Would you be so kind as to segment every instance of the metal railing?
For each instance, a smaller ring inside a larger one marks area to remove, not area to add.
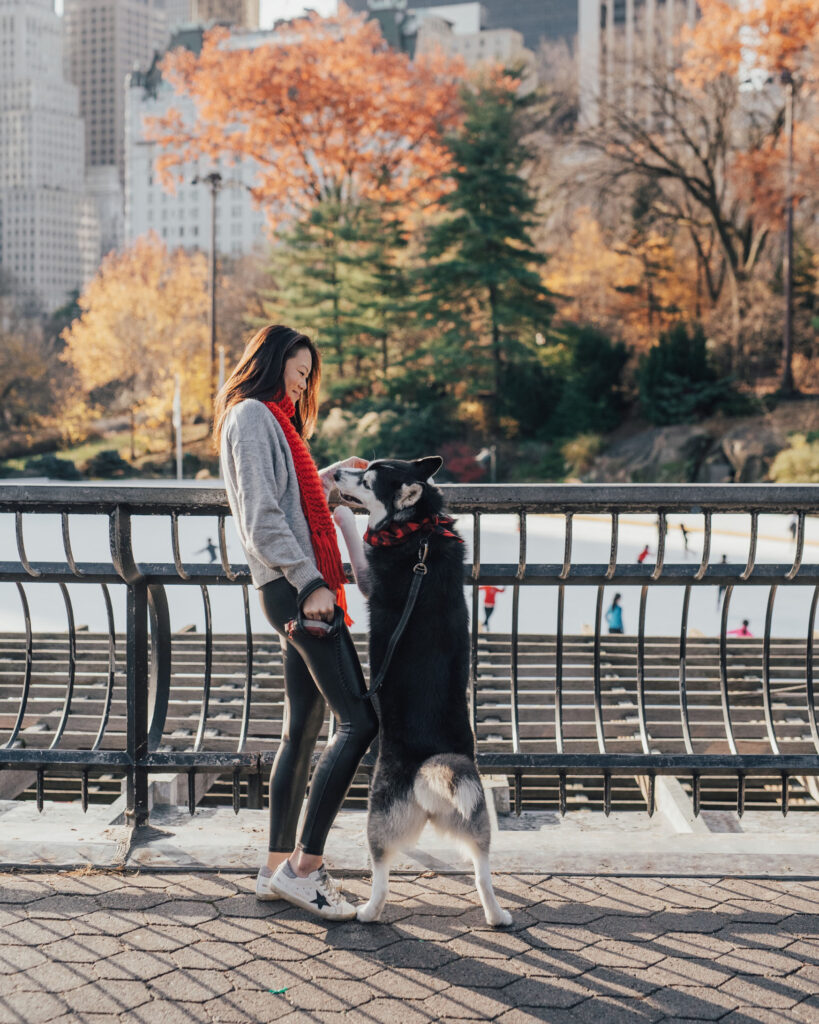
[[[511,586],[512,620],[507,681],[511,735],[503,750],[479,743],[478,758],[481,769],[513,776],[517,809],[525,772],[553,773],[558,777],[560,810],[565,812],[567,778],[576,774],[603,773],[605,811],[610,811],[612,776],[647,776],[649,813],[654,809],[654,777],[666,775],[691,778],[695,813],[699,810],[699,781],[705,775],[736,775],[738,811],[743,811],[745,776],[757,773],[781,779],[781,808],[787,812],[790,778],[819,776],[819,737],[814,688],[814,631],[819,591],[819,564],[804,562],[806,516],[819,513],[819,486],[715,485],[445,485],[448,511],[472,516],[471,557],[464,584],[471,589],[472,711],[476,732],[479,689],[479,585],[492,584]],[[241,778],[247,779],[249,805],[260,806],[261,778],[274,752],[247,750],[248,728],[253,712],[254,644],[249,611],[247,566],[229,561],[225,531],[229,511],[223,490],[197,487],[99,487],[0,485],[0,513],[13,516],[17,558],[0,563],[0,582],[15,583],[25,624],[25,649],[17,715],[0,753],[0,768],[36,772],[38,805],[42,806],[45,772],[79,774],[87,807],[89,773],[104,771],[126,778],[127,818],[135,826],[148,821],[150,776],[171,771],[189,774],[189,802],[193,810],[196,772],[233,774],[233,805],[238,810]],[[48,748],[20,748],[18,743],[30,693],[34,640],[27,584],[58,583],[68,622],[68,667],[61,715]],[[165,586],[172,584],[200,588],[205,619],[205,660],[197,730],[190,751],[162,750],[171,674],[171,627]],[[235,751],[209,750],[206,743],[213,662],[214,629],[209,587],[243,587],[245,666],[241,725]],[[103,709],[93,741],[85,750],[61,745],[72,711],[76,664],[76,626],[68,582],[101,587],[108,621],[108,670]],[[733,641],[728,638],[728,613],[735,588],[762,584],[768,591],[760,673],[765,751],[741,752],[737,741],[732,686]],[[610,688],[604,663],[610,652],[602,628],[605,587],[640,586],[634,682],[639,743],[634,751],[612,751],[606,705]],[[771,670],[773,613],[778,589],[793,586],[813,587],[797,686],[801,718],[810,736],[798,752],[784,752],[778,736]],[[660,750],[652,731],[647,702],[646,618],[649,595],[658,586],[682,589],[682,609],[676,651],[680,741]],[[696,725],[689,702],[689,610],[693,591],[706,585],[723,587],[718,646],[719,688],[724,749],[696,749]],[[554,723],[546,736],[523,736],[521,713],[520,605],[522,588],[552,588],[557,598],[556,620],[541,633],[550,643],[549,685],[540,694]],[[595,749],[576,749],[566,731],[567,634],[565,628],[566,588],[595,588],[590,680]],[[110,587],[126,589],[125,668],[125,735],[119,749],[106,749],[117,657]],[[211,565],[184,563],[180,552],[179,519],[200,516],[217,517],[219,561]],[[782,565],[757,560],[760,515],[785,512],[797,517],[792,558]],[[519,525],[518,559],[510,564],[482,562],[482,520],[492,514],[513,514]],[[740,512],[749,516],[746,557],[737,564],[711,562],[713,516]],[[655,559],[643,564],[618,562],[622,517],[647,513],[657,525]],[[70,516],[107,516],[109,562],[77,562],[72,549]],[[609,517],[609,558],[596,563],[577,563],[573,558],[574,517],[591,514]],[[137,564],[132,539],[132,517],[148,515],[166,521],[173,561]],[[563,517],[562,559],[549,564],[529,562],[528,516],[544,513]],[[671,562],[666,558],[669,515],[701,516],[703,544],[698,563]],[[44,562],[26,547],[26,517],[59,514],[64,559]]]

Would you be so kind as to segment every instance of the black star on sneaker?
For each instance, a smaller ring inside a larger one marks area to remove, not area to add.
[[[315,904],[319,910],[326,906],[329,906],[329,902],[320,891],[317,891],[315,899],[311,900],[310,902]]]

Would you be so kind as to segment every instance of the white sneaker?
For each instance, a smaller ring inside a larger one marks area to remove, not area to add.
[[[312,912],[325,919],[338,920],[350,920],[356,917],[356,908],[343,897],[340,887],[331,877],[323,866],[305,877],[296,876],[289,867],[288,861],[284,861],[277,868],[271,877],[257,879],[257,898],[262,899],[284,899],[295,905]],[[264,894],[260,896],[260,888]]]

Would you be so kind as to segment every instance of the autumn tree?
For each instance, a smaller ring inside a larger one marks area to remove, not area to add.
[[[786,234],[783,271],[786,301],[780,392],[787,395],[793,393],[793,249],[794,207],[802,198],[815,192],[819,179],[819,132],[816,125],[817,80],[815,74],[819,52],[819,7],[814,0],[761,0],[738,7],[723,0],[706,0],[701,5],[701,17],[687,36],[691,43],[679,77],[696,90],[721,79],[741,82],[755,92],[773,87],[781,117],[761,145],[736,155],[734,173],[743,177],[759,216],[766,217],[777,228],[784,219]]]
[[[180,93],[193,97],[197,111],[196,123],[186,128],[178,111],[153,124],[153,137],[166,149],[158,164],[167,181],[172,182],[175,170],[188,161],[251,158],[259,168],[254,194],[274,224],[304,216],[321,203],[353,205],[369,201],[399,203],[408,207],[439,197],[451,156],[442,142],[442,134],[453,127],[458,117],[458,78],[462,65],[439,54],[414,61],[388,47],[376,22],[354,14],[342,2],[336,16],[321,19],[315,12],[278,30],[269,44],[248,50],[226,47],[227,33],[217,29],[206,34],[200,55],[179,48],[164,59],[163,72]]]
[[[131,248],[110,254],[78,300],[82,315],[62,334],[66,344],[63,358],[75,369],[84,390],[85,399],[91,408],[127,409],[131,425],[131,453],[134,457],[134,437],[137,421],[152,429],[169,423],[176,375],[182,380],[182,416],[193,417],[206,412],[209,392],[209,356],[207,318],[207,260],[202,253],[189,254],[180,249],[170,252],[154,234],[138,239]]]

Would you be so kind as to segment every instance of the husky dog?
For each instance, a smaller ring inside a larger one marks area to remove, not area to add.
[[[512,916],[498,904],[492,885],[489,863],[490,821],[475,758],[475,739],[468,716],[469,637],[467,608],[464,593],[464,547],[451,519],[442,514],[442,493],[431,480],[443,463],[437,455],[413,461],[376,460],[362,470],[338,469],[334,480],[343,500],[368,509],[369,522],[362,546],[350,508],[337,509],[336,518],[343,531],[359,586],[369,600],[371,680],[382,666],[390,640],[405,608],[416,565],[426,544],[425,571],[415,605],[375,700],[380,722],[378,757],[370,791],[367,833],[373,872],[373,887],[369,901],[357,910],[360,922],[378,921],[387,899],[390,864],[398,850],[414,843],[427,821],[462,842],[473,859],[477,889],[489,925],[510,925]]]

